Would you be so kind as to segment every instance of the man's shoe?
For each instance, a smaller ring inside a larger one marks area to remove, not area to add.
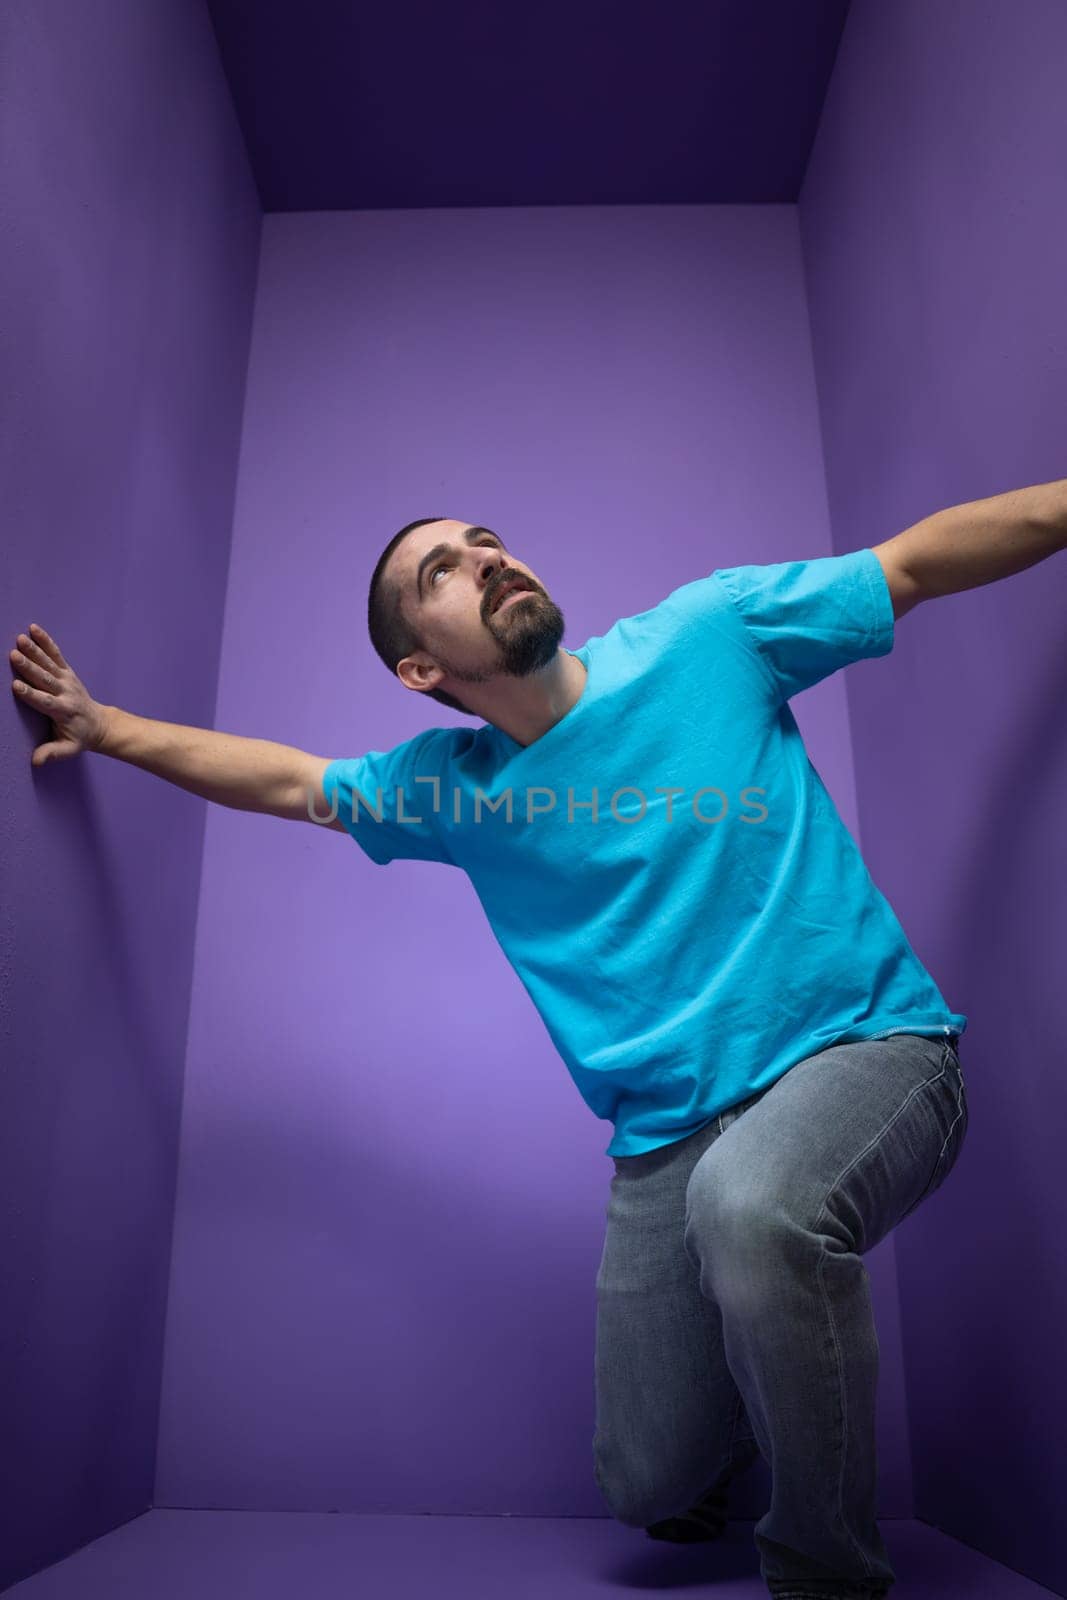
[[[807,1586],[801,1588],[768,1586],[770,1595],[776,1600],[822,1600],[825,1596],[833,1600],[884,1600],[889,1592],[886,1588],[873,1589],[850,1585],[843,1588],[830,1589]]]
[[[707,1542],[721,1537],[727,1527],[727,1492],[723,1487],[709,1492],[686,1513],[660,1521],[646,1528],[646,1533],[650,1538],[680,1543]]]

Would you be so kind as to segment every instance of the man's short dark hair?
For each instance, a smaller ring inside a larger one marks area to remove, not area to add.
[[[384,574],[392,554],[398,545],[410,532],[423,525],[448,519],[438,517],[415,520],[404,526],[390,541],[379,558],[371,578],[368,601],[368,627],[372,644],[391,674],[395,676],[397,664],[406,656],[424,647],[416,631],[402,613],[402,586],[392,577],[385,579]],[[433,688],[423,692],[437,701],[467,715],[478,715],[441,688]]]

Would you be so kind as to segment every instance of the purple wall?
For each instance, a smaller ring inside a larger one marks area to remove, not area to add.
[[[260,223],[257,204],[205,9],[181,0],[114,0],[103,8],[24,0],[0,9],[0,306],[4,306],[0,414],[0,584],[5,652],[33,620],[48,628],[96,698],[170,721],[212,724],[240,421]],[[151,1505],[193,940],[206,806],[130,767],[95,757],[31,768],[30,750],[48,737],[48,722],[11,700],[0,726],[0,761],[4,775],[0,955],[0,1214],[3,1220],[0,1299],[0,1588],[52,1562]]]
[[[594,1287],[612,1166],[602,1153],[611,1131],[582,1104],[461,872],[434,863],[371,864],[347,835],[213,807],[208,818],[197,943],[156,1495],[158,1505],[606,1516],[592,1473]],[[315,214],[265,218],[216,725],[333,756],[389,747],[422,727],[464,720],[391,680],[366,639],[366,585],[380,549],[405,521],[437,513],[488,522],[521,551],[564,607],[572,646],[717,565],[829,553],[830,538],[795,207],[662,207]],[[870,1257],[883,1349],[883,1505],[888,1516],[911,1511],[892,1246]],[[844,681],[839,675],[796,701],[816,763],[853,820]],[[895,678],[893,661],[857,664],[850,672]]]
[[[1062,1335],[1067,1322],[1063,1156],[1067,846],[1062,812],[1067,783],[1064,652],[1067,563],[1062,555],[1003,582],[930,602],[901,620],[892,659],[876,672],[846,675],[866,860],[952,1004],[970,1017],[961,1052],[971,1114],[967,1144],[951,1182],[897,1236],[917,1516],[1061,1594],[1067,1592],[1067,1551],[1059,1532],[1065,1490]],[[1059,0],[1007,5],[854,0],[800,207],[835,548],[883,540],[940,507],[1067,475],[1067,162],[1067,99],[1063,92],[1067,13]]]

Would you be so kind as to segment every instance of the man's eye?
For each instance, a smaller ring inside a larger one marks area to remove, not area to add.
[[[445,564],[440,564],[430,571],[429,578],[429,584],[433,586],[437,572],[447,570],[447,563]],[[496,549],[501,549],[505,548],[493,539],[484,539],[478,542],[483,546]]]

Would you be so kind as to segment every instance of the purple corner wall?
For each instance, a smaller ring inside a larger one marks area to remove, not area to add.
[[[594,1289],[611,1167],[603,1152],[611,1131],[583,1106],[463,875],[439,864],[373,865],[345,834],[212,808],[208,818],[190,1030],[156,1498],[159,1505],[606,1516],[592,1470]],[[830,542],[796,209],[791,206],[508,208],[265,217],[220,678],[218,724],[332,756],[391,746],[421,727],[462,720],[390,679],[365,636],[366,585],[380,550],[399,526],[422,514],[486,521],[522,553],[564,607],[572,646],[718,565],[829,553]],[[870,1262],[883,1334],[883,1498],[889,1516],[911,1513],[892,1246]],[[854,806],[842,676],[797,700],[814,757],[849,819]],[[893,674],[893,663],[861,662],[852,671]],[[759,1470],[742,1487],[757,1506]]]
[[[259,208],[205,8],[178,0],[114,0],[103,7],[23,0],[0,9],[0,305],[4,306],[0,438],[3,521],[0,572],[5,649],[34,621],[46,627],[96,698],[172,722],[213,723],[238,444],[260,226]],[[0,1304],[0,1588],[144,1511],[152,1502],[186,1032],[206,806],[124,765],[90,757],[31,769],[30,754],[49,726],[8,691],[0,743],[4,777],[0,957],[0,1213],[3,1219]]]
[[[893,657],[878,673],[846,674],[865,859],[951,1003],[970,1018],[960,1049],[971,1115],[966,1147],[948,1185],[898,1234],[897,1263],[917,1516],[1061,1594],[1067,1592],[1067,1549],[1061,1536],[1067,1396],[1061,1350],[1067,1315],[1063,1130],[1067,1116],[1067,994],[1062,979],[1067,948],[1065,637],[1067,558],[1058,556],[1008,580],[924,604],[899,622]],[[1057,0],[853,2],[799,206],[834,548],[883,540],[941,507],[1067,476],[1067,95],[1067,11]]]

